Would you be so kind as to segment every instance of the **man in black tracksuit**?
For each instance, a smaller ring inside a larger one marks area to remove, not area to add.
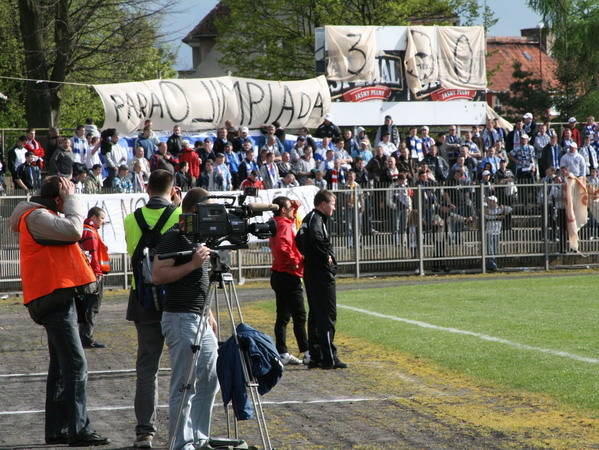
[[[334,341],[336,318],[336,286],[335,279],[337,264],[327,229],[327,221],[334,213],[336,199],[335,195],[326,190],[321,190],[314,196],[314,208],[304,219],[296,238],[297,247],[304,254],[304,281],[309,304],[308,327],[308,338],[310,350],[310,359],[309,368],[335,369],[340,368],[347,368],[347,364],[340,361],[337,357]]]

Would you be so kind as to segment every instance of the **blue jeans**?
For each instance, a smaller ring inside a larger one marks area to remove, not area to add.
[[[175,449],[191,450],[204,444],[209,440],[211,416],[215,398],[218,388],[218,381],[216,371],[217,347],[217,340],[210,326],[206,326],[200,345],[199,356],[195,370],[195,379],[191,381],[191,386],[187,393],[179,391],[185,381],[191,365],[193,356],[192,349],[200,323],[201,316],[191,313],[176,313],[164,312],[162,319],[162,328],[166,343],[169,349],[171,369],[169,408],[169,440],[175,435]],[[186,400],[179,423],[179,429],[175,430],[176,421],[184,393]]]
[[[495,270],[497,267],[496,260],[495,256],[497,255],[499,248],[500,234],[495,234],[487,233],[487,253],[489,256],[487,259],[486,266],[487,270]]]
[[[68,433],[70,441],[74,441],[79,436],[83,436],[92,432],[87,412],[86,403],[87,366],[85,354],[80,340],[77,322],[77,318],[74,300],[70,300],[65,305],[43,317],[41,321],[47,332],[50,360],[47,380],[45,414],[45,439],[57,437],[62,434]]]

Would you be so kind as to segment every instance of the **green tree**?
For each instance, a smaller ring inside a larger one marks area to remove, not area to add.
[[[551,34],[553,44],[549,50],[558,63],[557,74],[559,85],[555,95],[555,103],[563,118],[573,115],[578,116],[597,115],[599,111],[599,104],[588,100],[599,96],[599,53],[597,49],[596,38],[599,33],[599,2],[595,0],[527,0],[527,4],[534,10],[541,14],[547,29]]]
[[[514,72],[512,74],[514,82],[510,84],[509,92],[497,95],[507,109],[502,113],[511,120],[521,116],[522,111],[530,112],[536,117],[546,117],[548,109],[552,106],[552,99],[550,93],[545,90],[541,79],[533,78],[532,73],[522,70],[522,64],[516,60],[513,65]]]
[[[26,78],[51,81],[47,83],[26,82],[24,101],[27,121],[30,126],[41,127],[58,126],[66,93],[73,96],[68,102],[70,106],[89,101],[90,97],[74,88],[65,89],[65,82],[97,83],[139,80],[151,74],[152,79],[162,75],[172,75],[172,57],[167,56],[168,50],[160,47],[160,18],[177,3],[165,0],[148,1],[144,0],[16,0],[19,23],[20,38]]]
[[[19,41],[19,33],[12,21],[6,20],[0,20],[0,42],[2,42],[2,47],[0,51],[0,74],[6,77],[12,77],[17,78],[21,77],[23,61],[20,42]],[[0,78],[0,91],[8,98],[4,99],[0,99],[0,127],[11,128],[23,127],[25,122],[24,112],[22,106],[24,101],[23,90],[23,82],[14,80]],[[9,0],[0,2],[0,17],[6,18],[15,16],[15,6],[13,0]]]
[[[217,20],[217,45],[223,56],[219,62],[222,66],[233,71],[236,76],[282,80],[306,78],[314,76],[315,44],[314,29],[326,25],[407,25],[422,18],[436,17],[447,18],[447,23],[453,23],[453,19],[462,18],[464,23],[471,23],[479,13],[477,0],[432,0],[425,2],[418,0],[232,0],[222,1],[230,9],[230,14]]]

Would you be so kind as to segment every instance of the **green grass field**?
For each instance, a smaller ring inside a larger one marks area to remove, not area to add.
[[[381,345],[405,354],[421,357],[440,367],[471,376],[483,383],[549,395],[559,401],[599,413],[599,281],[596,276],[573,276],[569,277],[542,277],[515,279],[469,280],[455,282],[411,285],[379,289],[360,289],[358,283],[353,291],[338,292],[338,332]],[[346,308],[355,308],[388,316],[380,317]],[[408,323],[393,318],[405,319],[419,323]]]

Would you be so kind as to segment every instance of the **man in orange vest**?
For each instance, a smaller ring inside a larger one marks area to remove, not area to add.
[[[75,195],[75,185],[68,180],[57,176],[46,178],[39,195],[18,204],[10,218],[11,230],[20,233],[20,263],[24,302],[33,320],[46,328],[50,359],[47,381],[45,420],[45,442],[49,445],[68,444],[72,446],[92,446],[109,444],[109,440],[95,433],[91,427],[86,406],[87,364],[78,331],[74,297],[91,292],[95,289],[96,278],[83,252],[78,244],[83,232],[83,205]]]
[[[84,229],[82,238],[79,242],[80,246],[87,255],[96,278],[97,284],[97,292],[87,295],[83,297],[84,315],[84,321],[79,324],[79,332],[82,344],[84,348],[104,348],[107,346],[93,339],[93,333],[95,318],[99,311],[103,295],[104,279],[102,277],[110,271],[110,262],[107,249],[100,236],[98,230],[104,224],[105,218],[105,212],[99,207],[92,207],[89,211],[86,219],[84,223]]]

